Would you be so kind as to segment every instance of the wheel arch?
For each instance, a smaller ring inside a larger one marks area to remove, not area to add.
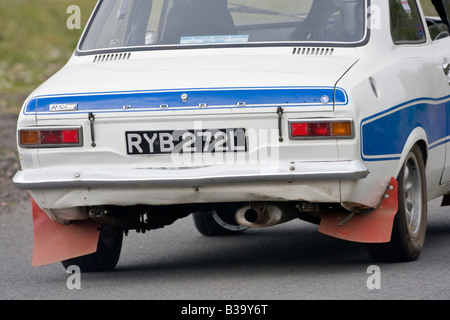
[[[404,145],[398,164],[396,168],[395,174],[396,178],[398,176],[403,165],[406,159],[408,154],[413,148],[416,144],[419,147],[422,155],[425,167],[426,167],[428,158],[428,140],[427,135],[425,131],[422,127],[416,127],[410,134],[407,139]]]

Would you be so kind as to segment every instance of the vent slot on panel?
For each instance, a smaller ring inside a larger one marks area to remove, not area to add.
[[[129,60],[131,56],[131,53],[113,53],[111,54],[106,54],[96,55],[94,58],[93,63],[106,62],[118,61],[123,60]]]
[[[333,55],[334,52],[334,48],[330,48],[312,47],[301,47],[299,48],[294,48],[292,54],[302,55],[306,55],[329,56]]]

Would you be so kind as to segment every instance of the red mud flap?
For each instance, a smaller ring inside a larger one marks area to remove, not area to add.
[[[343,213],[330,213],[323,216],[320,223],[319,232],[337,238],[350,241],[365,243],[385,243],[390,241],[393,225],[394,218],[398,208],[397,181],[392,177],[390,183],[382,200],[378,208],[373,212],[366,214],[356,214],[348,219],[350,215]],[[348,221],[344,221],[347,217]]]
[[[33,215],[34,235],[34,248],[32,262],[32,266],[40,266],[50,264],[96,252],[100,232],[99,231],[100,224],[89,220],[81,221],[68,225],[62,225],[50,219],[39,207],[33,199],[31,198]]]

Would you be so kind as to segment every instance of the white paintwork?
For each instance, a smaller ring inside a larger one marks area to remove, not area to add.
[[[338,202],[350,209],[356,206],[377,207],[391,177],[396,177],[409,150],[418,142],[423,143],[427,158],[427,172],[428,194],[430,199],[449,192],[450,170],[450,153],[447,134],[430,143],[429,132],[419,126],[408,133],[404,144],[399,152],[390,156],[364,154],[361,121],[368,125],[382,116],[371,118],[379,113],[385,116],[423,102],[432,103],[444,103],[450,101],[450,87],[441,66],[446,60],[450,60],[450,37],[433,42],[427,33],[428,43],[417,45],[393,45],[389,30],[388,2],[384,0],[371,0],[372,5],[380,9],[380,28],[371,29],[369,43],[355,47],[336,47],[332,56],[302,56],[292,52],[302,44],[277,47],[229,48],[180,50],[134,51],[129,60],[102,62],[94,62],[94,55],[72,57],[65,67],[34,92],[24,106],[34,98],[64,95],[75,98],[80,94],[156,91],[210,90],[216,88],[234,88],[338,87],[346,91],[349,100],[345,104],[311,105],[285,108],[282,118],[283,142],[278,141],[278,124],[277,105],[270,104],[253,108],[241,108],[231,105],[221,108],[203,108],[184,110],[113,110],[108,108],[95,114],[95,148],[90,146],[89,122],[86,113],[62,114],[21,112],[17,127],[64,125],[82,125],[84,129],[84,146],[80,148],[54,149],[19,149],[23,170],[14,180],[19,185],[33,182],[28,180],[36,171],[50,175],[49,180],[57,179],[60,172],[94,172],[98,167],[113,179],[116,170],[142,170],[166,167],[179,170],[182,177],[184,168],[225,163],[231,168],[236,163],[268,165],[293,161],[297,165],[321,162],[360,161],[369,171],[368,177],[344,180],[334,177],[329,179],[289,181],[284,180],[261,183],[249,182],[242,178],[236,185],[225,182],[205,185],[182,185],[149,186],[144,183],[122,188],[103,185],[61,188],[61,183],[53,188],[46,183],[43,189],[34,186],[30,192],[37,203],[46,211],[71,207],[100,205],[169,204],[211,202],[294,200],[316,202]],[[196,156],[186,162],[167,155],[147,156],[126,155],[125,131],[182,129],[247,128],[249,132],[248,153],[242,158],[213,159],[209,162]],[[288,119],[317,118],[349,118],[354,120],[354,138],[348,139],[289,140],[287,127]],[[371,81],[376,87],[376,95],[372,88]]]

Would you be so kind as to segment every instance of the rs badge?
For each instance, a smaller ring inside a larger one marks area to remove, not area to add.
[[[50,112],[54,112],[69,111],[74,111],[78,110],[78,104],[50,104],[49,109]]]

